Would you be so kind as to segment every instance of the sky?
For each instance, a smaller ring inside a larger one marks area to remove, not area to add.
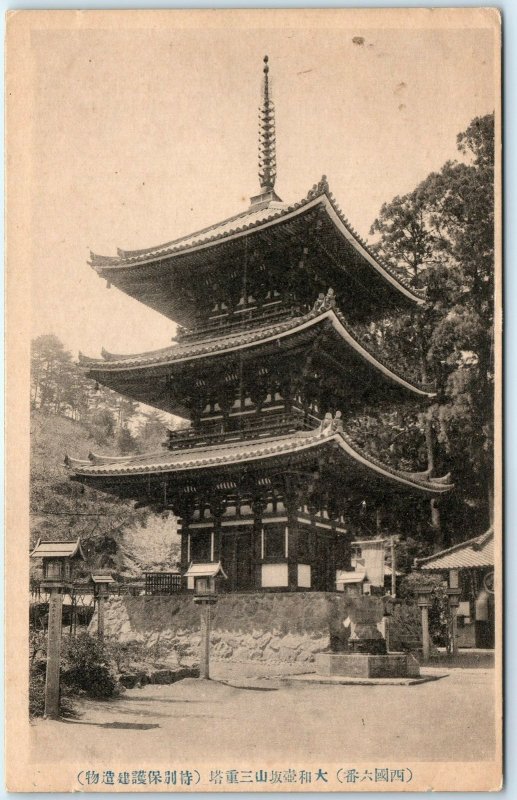
[[[268,53],[276,112],[278,178],[275,189],[285,202],[299,201],[325,173],[332,192],[353,226],[365,237],[383,202],[411,190],[432,171],[456,156],[456,137],[474,117],[491,112],[495,105],[493,33],[488,29],[440,29],[272,28],[237,29],[223,26],[217,29],[160,27],[125,30],[34,30],[31,41],[34,94],[32,100],[31,335],[55,333],[71,351],[98,357],[102,346],[115,353],[135,353],[168,345],[175,330],[175,324],[107,285],[88,265],[89,251],[114,256],[117,248],[136,249],[160,244],[245,210],[257,189],[257,130],[263,55]]]

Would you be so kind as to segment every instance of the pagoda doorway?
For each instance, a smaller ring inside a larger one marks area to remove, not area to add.
[[[254,589],[253,550],[253,531],[251,525],[245,529],[233,529],[229,531],[222,531],[221,538],[221,559],[223,568],[228,579],[224,582],[223,589],[230,592]]]

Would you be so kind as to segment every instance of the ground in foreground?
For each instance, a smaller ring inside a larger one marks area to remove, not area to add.
[[[445,678],[414,686],[387,685],[369,686],[286,685],[274,680],[247,680],[245,669],[215,667],[213,681],[184,680],[169,686],[151,685],[127,691],[115,702],[83,702],[78,719],[63,721],[37,720],[32,727],[32,761],[39,764],[83,762],[85,768],[127,762],[128,754],[141,762],[214,764],[235,760],[236,764],[281,758],[284,764],[301,762],[378,761],[488,761],[494,759],[494,672],[490,669],[452,669]],[[443,667],[434,671],[443,676]]]

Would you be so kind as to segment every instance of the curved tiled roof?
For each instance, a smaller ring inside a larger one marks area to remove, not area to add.
[[[103,256],[91,253],[90,265],[99,272],[109,274],[110,270],[137,266],[150,263],[179,254],[205,247],[240,236],[294,216],[306,209],[320,204],[324,207],[335,226],[362,257],[386,280],[415,302],[423,302],[425,294],[412,286],[410,281],[374,253],[366,242],[351,225],[339,206],[329,188],[327,180],[324,175],[322,180],[313,186],[304,199],[291,205],[272,203],[263,208],[252,207],[246,211],[194,233],[155,247],[131,251],[119,250],[116,257]]]
[[[315,308],[307,314],[276,323],[245,331],[236,332],[199,341],[182,343],[155,351],[135,355],[115,356],[103,350],[103,360],[92,359],[79,354],[80,364],[95,374],[104,373],[122,372],[150,367],[169,365],[227,353],[248,348],[286,337],[320,323],[328,319],[336,331],[358,355],[371,364],[386,377],[398,384],[420,395],[430,396],[434,394],[432,386],[404,376],[401,371],[370,346],[365,344],[353,330],[338,308]]]
[[[210,446],[194,447],[182,450],[128,457],[123,459],[91,456],[87,462],[67,457],[65,464],[74,471],[76,478],[107,478],[168,473],[177,473],[222,467],[295,454],[328,445],[337,446],[345,456],[376,474],[396,483],[431,494],[441,494],[450,490],[453,486],[448,475],[440,479],[426,478],[388,466],[358,448],[344,432],[323,427],[315,430],[298,432],[267,439],[241,441]]]
[[[416,561],[418,568],[427,571],[438,571],[450,569],[457,569],[478,568],[494,566],[494,531],[492,526],[482,535],[455,545],[432,555]]]

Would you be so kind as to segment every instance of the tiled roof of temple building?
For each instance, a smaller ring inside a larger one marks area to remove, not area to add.
[[[459,569],[478,568],[494,566],[494,530],[492,526],[482,535],[458,544],[422,559],[418,559],[416,563],[419,569],[427,571],[438,571],[452,569]]]
[[[428,473],[412,473],[390,467],[363,451],[341,430],[336,429],[330,424],[323,423],[319,429],[288,434],[259,440],[235,441],[212,446],[192,447],[187,450],[171,451],[124,457],[90,456],[89,460],[78,460],[67,457],[65,462],[74,472],[78,480],[82,478],[103,478],[187,472],[191,470],[201,471],[214,468],[220,471],[224,466],[241,465],[249,462],[266,461],[272,458],[289,456],[329,446],[341,453],[345,459],[383,479],[431,494],[442,494],[453,488],[449,476],[431,478]]]
[[[91,253],[90,264],[98,272],[108,278],[111,272],[156,262],[241,237],[249,233],[276,226],[297,216],[308,209],[319,206],[325,212],[339,234],[351,245],[358,255],[384,279],[408,298],[417,303],[422,303],[425,297],[424,293],[416,289],[404,275],[374,254],[366,242],[351,225],[341,210],[329,188],[327,180],[324,175],[320,182],[312,187],[305,198],[291,205],[287,205],[274,200],[251,206],[246,211],[186,236],[173,240],[161,245],[137,250],[126,250],[118,249],[115,257],[103,256]]]
[[[434,396],[433,385],[424,384],[412,376],[404,375],[404,370],[389,361],[371,342],[367,342],[352,328],[338,308],[316,303],[314,307],[309,313],[248,330],[243,329],[222,335],[213,334],[201,340],[187,341],[158,350],[134,355],[113,355],[103,350],[103,359],[92,359],[80,354],[80,364],[87,369],[96,377],[104,373],[112,373],[178,363],[184,361],[192,361],[215,355],[219,355],[253,347],[292,336],[297,333],[328,321],[336,332],[356,354],[374,367],[390,380],[417,394],[429,396]]]

